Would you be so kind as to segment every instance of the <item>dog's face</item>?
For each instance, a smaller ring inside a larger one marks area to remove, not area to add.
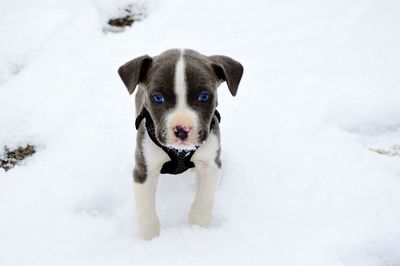
[[[214,56],[208,57],[191,50],[169,50],[156,57],[142,56],[129,62],[119,68],[119,73],[130,93],[132,94],[137,84],[143,89],[145,96],[145,106],[150,113],[155,125],[157,139],[161,144],[179,149],[193,149],[207,139],[212,119],[217,103],[217,88],[223,81],[227,81],[231,93],[235,96],[243,72],[243,68],[240,63],[228,57],[222,56]]]

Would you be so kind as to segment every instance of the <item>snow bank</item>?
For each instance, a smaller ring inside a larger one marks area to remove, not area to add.
[[[400,157],[377,154],[370,149],[387,148],[400,142],[399,48],[400,4],[396,1],[241,1],[211,1],[191,2],[179,0],[143,2],[148,11],[147,19],[118,34],[103,34],[105,23],[128,1],[24,1],[0,2],[0,147],[33,144],[38,147],[37,153],[22,165],[5,173],[0,170],[0,265],[241,265],[394,265],[400,263]],[[232,99],[225,85],[220,88],[219,109],[222,115],[223,177],[216,199],[215,216],[210,229],[192,228],[185,223],[194,192],[193,176],[189,173],[179,176],[162,176],[157,196],[162,232],[160,237],[149,242],[139,240],[136,233],[131,174],[135,141],[133,97],[129,97],[116,72],[120,65],[132,58],[146,53],[154,55],[172,47],[189,47],[206,54],[227,54],[245,65],[245,74],[237,97]]]

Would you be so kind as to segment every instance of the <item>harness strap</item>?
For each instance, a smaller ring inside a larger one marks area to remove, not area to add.
[[[143,108],[139,114],[136,119],[135,124],[136,129],[138,129],[143,119],[146,118],[145,126],[149,136],[153,142],[165,152],[169,156],[170,160],[163,165],[160,172],[162,174],[179,174],[186,171],[187,169],[196,167],[191,160],[192,156],[199,147],[200,146],[196,146],[196,149],[191,151],[181,150],[176,149],[167,147],[163,145],[157,140],[155,132],[155,128],[154,123],[147,109]],[[214,114],[220,123],[221,117],[219,113],[216,109]],[[212,120],[210,127],[211,130],[213,123],[214,125],[214,120]]]

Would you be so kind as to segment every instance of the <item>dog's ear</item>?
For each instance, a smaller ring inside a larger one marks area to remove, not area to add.
[[[146,55],[139,57],[132,60],[119,67],[118,72],[121,78],[128,90],[130,94],[132,94],[136,88],[137,84],[144,80],[147,71],[152,61],[151,57],[147,55]]]
[[[217,55],[218,56],[210,56],[209,58],[212,62],[212,66],[215,72],[219,79],[226,81],[229,89],[232,95],[235,96],[237,93],[238,87],[243,74],[243,66],[238,62],[230,57]]]

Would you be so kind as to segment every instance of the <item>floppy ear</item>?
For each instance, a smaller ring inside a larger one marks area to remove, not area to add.
[[[238,87],[243,74],[243,67],[240,63],[229,57],[217,55],[218,56],[210,56],[209,58],[212,62],[212,66],[216,74],[221,80],[226,81],[229,89],[232,95],[235,96],[237,93]]]
[[[145,77],[146,72],[152,61],[151,57],[147,55],[146,55],[139,57],[132,60],[119,67],[118,72],[121,78],[128,90],[131,95],[134,91],[138,83],[140,83]]]

